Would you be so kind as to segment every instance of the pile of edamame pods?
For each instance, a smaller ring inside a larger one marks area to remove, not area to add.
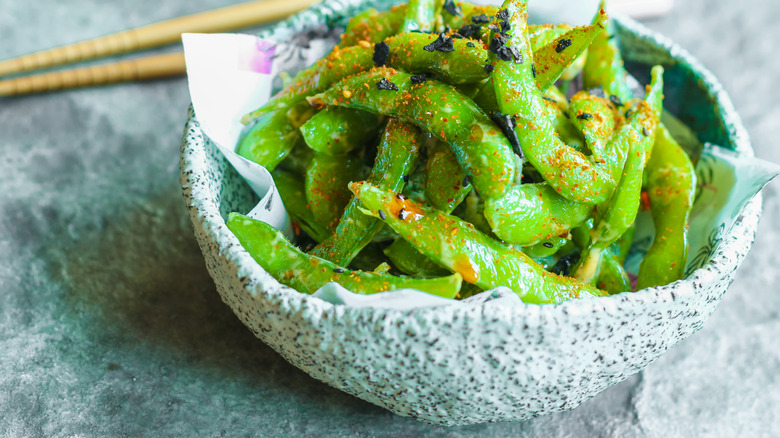
[[[696,186],[691,160],[659,120],[663,109],[663,68],[654,67],[643,97],[635,98],[628,86],[616,32],[602,5],[589,26],[527,25],[527,1],[507,0],[501,8],[438,0],[414,0],[383,12],[370,9],[352,18],[333,52],[295,76],[281,93],[243,119],[250,127],[238,146],[238,153],[270,169],[298,236],[297,247],[271,226],[239,214],[231,214],[227,225],[258,263],[280,282],[308,294],[333,281],[356,293],[373,293],[409,287],[447,298],[460,298],[501,286],[510,288],[526,303],[559,303],[569,299],[614,294],[680,280],[687,257],[686,229]],[[622,266],[632,242],[636,215],[641,208],[650,208],[656,235],[633,283]],[[583,83],[582,90],[572,90],[573,83]]]

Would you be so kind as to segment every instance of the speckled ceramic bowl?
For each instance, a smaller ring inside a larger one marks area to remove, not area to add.
[[[279,284],[252,259],[226,227],[225,218],[230,211],[248,211],[257,199],[200,130],[196,117],[191,113],[185,132],[181,161],[184,195],[207,266],[222,297],[246,326],[287,360],[320,381],[403,416],[411,416],[425,422],[448,425],[523,419],[573,408],[604,389],[643,369],[675,344],[699,329],[716,307],[753,243],[761,207],[761,197],[754,198],[704,266],[686,279],[670,285],[598,299],[574,301],[555,306],[451,306],[403,311],[334,305]],[[666,105],[693,127],[701,139],[752,156],[750,144],[735,110],[715,78],[681,48],[629,20],[620,20],[620,34],[627,62],[638,76],[648,69],[645,63],[663,63],[666,68]],[[297,32],[350,10],[333,6],[335,2],[327,2],[304,19],[294,23]],[[290,35],[290,24],[281,26],[277,39]]]

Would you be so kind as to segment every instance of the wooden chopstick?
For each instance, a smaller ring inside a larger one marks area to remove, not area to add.
[[[109,84],[113,83],[137,81],[183,75],[186,71],[184,56],[182,52],[151,56],[109,64],[57,71],[5,80],[0,80],[0,96],[7,96],[47,92],[51,91]]]
[[[247,28],[278,20],[311,6],[317,0],[259,0],[230,6],[160,22],[80,42],[6,60],[0,62],[0,76],[6,76],[119,54],[141,50],[179,42],[183,33],[210,33],[230,31]],[[144,62],[143,67],[147,70],[154,70]],[[96,68],[107,73],[106,66]],[[119,63],[124,69],[131,64]],[[31,79],[37,85],[42,79]],[[82,72],[93,71],[89,69],[78,69]],[[119,67],[111,72],[118,72]],[[40,76],[55,78],[47,75]],[[6,87],[13,86],[6,83]]]

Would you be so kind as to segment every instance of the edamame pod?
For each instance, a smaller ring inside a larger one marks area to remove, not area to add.
[[[357,294],[369,294],[405,288],[415,289],[446,298],[454,298],[460,290],[462,279],[460,275],[456,274],[441,278],[431,279],[420,279],[368,272],[347,270],[335,264],[319,258],[307,255],[296,248],[277,230],[267,224],[236,213],[231,213],[227,222],[228,227],[238,239],[241,244],[258,263],[265,270],[281,283],[307,294],[311,294],[327,283],[334,282]]]
[[[411,171],[424,141],[422,134],[417,126],[391,119],[388,123],[379,146],[374,166],[366,181],[389,190],[400,191],[403,187],[403,177]],[[345,267],[372,239],[383,225],[381,221],[360,213],[361,204],[354,196],[347,205],[333,234],[311,250],[310,254],[330,261]]]
[[[647,191],[650,202],[655,231],[655,237],[651,247],[640,265],[637,282],[637,289],[668,284],[682,278],[687,258],[688,247],[687,236],[688,221],[694,198],[696,187],[696,175],[690,159],[680,146],[665,128],[658,127],[655,143],[646,171]]]
[[[316,114],[299,128],[307,145],[316,152],[331,155],[341,155],[363,146],[376,137],[376,133],[383,120],[375,114],[349,108],[333,107],[327,107]]]
[[[590,296],[603,296],[603,292],[590,286],[581,284],[569,278],[561,277],[546,271],[521,251],[503,244],[479,232],[469,223],[452,216],[418,205],[405,197],[361,182],[350,184],[350,188],[366,207],[366,213],[380,218],[419,251],[436,262],[461,275],[464,280],[486,290],[504,285],[517,293],[525,303],[559,303],[569,299]]]
[[[416,82],[409,74],[382,67],[346,79],[325,92],[314,96],[309,100],[313,104],[347,106],[390,116],[415,124],[450,145],[455,153],[461,166],[468,174],[472,183],[481,196],[488,199],[501,197],[513,183],[518,172],[517,158],[512,152],[510,142],[500,129],[468,98],[459,93],[451,86],[434,81]],[[344,98],[346,92],[350,97]]]
[[[562,197],[545,182],[535,184],[523,184],[514,186],[501,198],[486,201],[484,213],[494,233],[500,238],[506,242],[522,246],[533,245],[549,238],[567,234],[569,230],[585,222],[593,211],[593,206],[568,200]]]
[[[315,154],[307,167],[305,187],[306,193],[306,199],[313,217],[318,226],[329,234],[334,232],[344,209],[351,198],[350,191],[346,188],[349,182],[363,179],[363,167],[360,159],[355,155],[335,156],[324,154]]]

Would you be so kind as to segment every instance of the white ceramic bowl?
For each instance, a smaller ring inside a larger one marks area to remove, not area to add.
[[[185,132],[181,157],[181,179],[192,222],[209,271],[222,298],[249,329],[291,363],[325,383],[396,413],[436,424],[453,425],[521,419],[574,408],[602,390],[643,369],[671,347],[699,329],[718,304],[752,245],[761,209],[761,196],[754,198],[717,249],[708,254],[709,261],[688,278],[665,286],[598,299],[572,301],[557,305],[509,307],[494,306],[452,306],[401,311],[335,305],[298,292],[277,282],[252,259],[224,224],[229,211],[248,211],[257,199],[201,131],[196,117],[191,112]],[[731,103],[714,77],[681,49],[630,20],[621,19],[620,31],[627,63],[637,66],[644,62],[667,65],[666,105],[690,120],[701,138],[751,156],[750,144]],[[299,32],[350,9],[330,1],[305,19],[280,26],[276,37],[290,34],[290,26]]]

